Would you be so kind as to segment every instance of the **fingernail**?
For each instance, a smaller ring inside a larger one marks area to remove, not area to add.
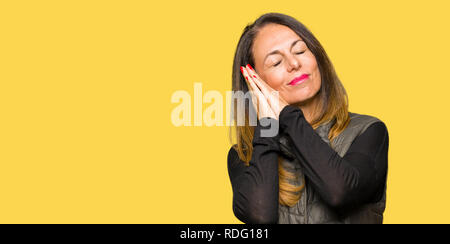
[[[253,72],[254,70],[250,64],[247,64],[247,68],[248,66]]]
[[[240,69],[242,74],[244,74],[243,67],[241,65]]]

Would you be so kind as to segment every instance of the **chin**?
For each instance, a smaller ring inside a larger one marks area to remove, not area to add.
[[[317,93],[306,93],[305,95],[305,92],[297,92],[296,94],[292,94],[292,95],[288,97],[291,98],[285,101],[291,105],[302,105],[307,103],[313,99]]]

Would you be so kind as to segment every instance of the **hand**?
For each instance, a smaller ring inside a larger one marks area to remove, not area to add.
[[[258,118],[271,117],[277,119],[279,118],[279,115],[285,106],[289,105],[279,94],[279,92],[270,87],[266,82],[262,80],[249,64],[245,67],[241,67],[241,70],[247,82],[250,91],[252,91],[252,101],[255,107],[258,108],[257,103],[259,106],[259,110],[255,109],[258,113]]]
[[[254,108],[257,113],[258,119],[259,121],[261,118],[268,117],[275,118],[276,120],[276,116],[264,95],[262,92],[253,80],[250,75],[249,70],[245,67],[241,67],[241,71],[246,81],[249,91],[250,91],[253,105]]]

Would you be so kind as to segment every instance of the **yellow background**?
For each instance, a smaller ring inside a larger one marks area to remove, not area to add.
[[[349,95],[350,111],[376,116],[386,123],[390,137],[388,191],[385,223],[450,223],[450,214],[448,141],[450,120],[448,114],[450,80],[449,75],[449,1],[286,1],[1,1],[0,6],[0,223],[241,223],[233,216],[231,184],[228,177],[226,159],[229,148],[228,127],[175,127],[170,120],[171,111],[179,104],[169,102],[175,90],[187,90],[193,96],[194,82],[202,82],[203,93],[216,89],[223,94],[231,88],[231,66],[235,48],[244,27],[265,12],[281,12],[295,17],[307,26],[321,42],[331,59]]]

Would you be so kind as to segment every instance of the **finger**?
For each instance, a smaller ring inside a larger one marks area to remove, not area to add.
[[[262,92],[264,92],[264,88],[257,79],[259,77],[255,75],[249,67],[248,63],[244,68],[244,69],[247,73],[249,75],[249,79],[251,79]]]
[[[256,72],[251,66],[252,65],[247,64],[246,69],[250,76],[254,81],[263,93],[268,93],[272,91],[273,89],[263,80],[262,80]]]
[[[261,91],[260,87],[257,86],[256,81],[259,78],[255,76],[252,78],[249,73],[252,70],[247,67],[241,67],[241,71],[243,72],[244,76],[248,83],[250,83],[250,84],[253,89],[252,94],[253,94],[257,97],[258,105],[258,111],[262,111],[257,116],[262,117],[259,115],[273,117],[275,118],[275,114],[273,110],[272,109],[271,103],[275,103],[267,99],[271,98],[269,93],[266,89],[266,91],[268,95],[266,95]]]
[[[268,97],[267,91],[265,88],[260,85],[258,85],[258,77],[254,75],[251,75],[251,69],[247,66],[243,69],[246,75],[247,78],[248,76],[248,82],[249,82],[254,85],[253,87],[259,91],[262,95],[262,97],[260,96],[258,97],[264,98],[264,100],[268,101],[269,95]]]
[[[270,105],[273,109],[275,111],[280,111],[280,99],[279,101],[280,96],[278,91],[274,91],[270,92],[271,94],[269,101]]]
[[[246,81],[248,86],[249,86],[249,90],[250,88],[256,93],[261,91],[257,85],[255,84],[254,79],[251,78],[249,74],[247,69],[245,67],[241,67],[241,70]]]
[[[264,95],[268,103],[273,110],[274,111],[278,111],[280,107],[279,103],[279,99],[278,92],[272,88],[263,80],[259,77],[259,76],[251,66],[251,65],[247,64],[246,69],[246,70],[252,78],[253,82],[258,86]]]
[[[244,70],[250,73],[253,82],[259,84],[259,86],[258,86],[264,95],[270,106],[271,106],[274,111],[278,111],[280,107],[279,102],[279,93],[275,90],[270,87],[267,83],[260,78],[259,77],[249,64],[248,63],[246,67]]]
[[[243,68],[243,71],[245,79],[252,89],[252,95],[254,95],[257,99],[259,103],[264,104],[265,101],[267,104],[267,99],[265,95],[264,95],[256,84],[255,85],[254,79],[253,79],[249,76],[248,71],[247,69]]]
[[[251,84],[249,82],[248,73],[245,71],[243,66],[240,67],[240,68],[242,76],[243,76],[246,83],[249,91],[253,90],[253,88]]]
[[[268,117],[276,118],[276,117],[275,113],[271,107],[264,98],[264,100],[260,100],[260,101],[264,101],[259,104],[259,111],[261,111],[258,115],[259,118]]]
[[[252,103],[256,112],[258,113],[258,96],[257,91],[258,93],[259,89],[253,82],[249,77],[248,73],[242,65],[241,68],[241,72],[248,87],[252,101]]]

